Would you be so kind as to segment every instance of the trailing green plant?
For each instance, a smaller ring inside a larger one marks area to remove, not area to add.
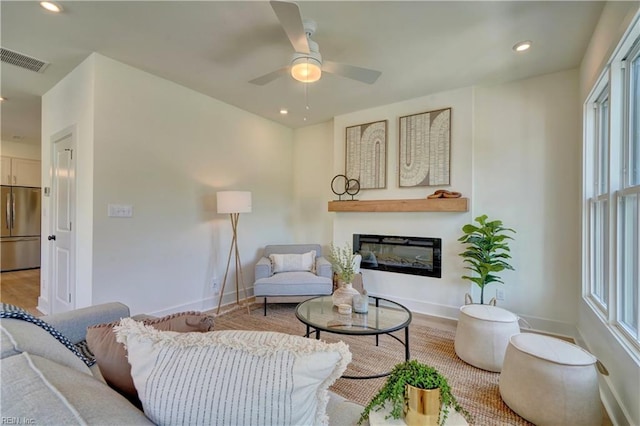
[[[468,421],[472,422],[472,416],[458,402],[452,392],[446,378],[434,368],[415,360],[411,360],[395,365],[385,383],[364,409],[358,422],[359,425],[368,419],[372,410],[378,411],[384,408],[388,402],[391,406],[391,413],[384,418],[400,419],[403,414],[407,401],[405,388],[407,384],[422,389],[440,389],[441,410],[438,419],[439,425],[444,425],[451,408],[463,415]]]
[[[327,258],[331,264],[333,272],[335,272],[342,281],[346,283],[350,283],[353,281],[355,274],[355,267],[354,260],[356,255],[353,252],[352,247],[348,244],[342,247],[335,246],[332,242]]]
[[[506,269],[515,270],[508,262],[510,249],[507,240],[514,240],[507,232],[516,233],[513,229],[504,227],[502,221],[498,220],[488,221],[487,215],[483,215],[474,219],[480,226],[472,224],[464,225],[462,229],[464,235],[457,240],[467,245],[465,251],[459,254],[467,265],[465,269],[475,272],[477,276],[462,276],[462,278],[472,281],[481,288],[480,304],[484,304],[484,289],[486,285],[494,282],[503,283],[502,279],[496,274]]]

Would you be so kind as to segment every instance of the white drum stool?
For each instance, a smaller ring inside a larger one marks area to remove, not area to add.
[[[510,311],[494,306],[478,304],[461,306],[454,344],[456,354],[465,362],[479,368],[490,371],[497,372],[501,371],[506,348],[512,335],[520,333],[517,316]]]
[[[512,336],[506,351],[503,368],[499,381],[499,389],[503,401],[520,416],[537,425],[558,425],[562,424],[601,425],[602,415],[598,384],[598,376],[596,366],[597,359],[591,354],[578,346],[556,338],[530,333],[525,333]]]

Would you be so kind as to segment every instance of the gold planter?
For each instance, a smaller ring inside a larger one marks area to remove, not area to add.
[[[407,405],[405,408],[405,421],[408,426],[434,426],[438,425],[438,420],[441,408],[440,395],[440,389],[421,389],[410,385],[406,385],[405,389],[407,400]]]

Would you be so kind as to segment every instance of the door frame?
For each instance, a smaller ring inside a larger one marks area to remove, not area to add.
[[[54,184],[55,158],[56,143],[64,139],[69,138],[74,157],[72,164],[74,179],[72,191],[73,203],[73,208],[70,214],[72,223],[69,249],[70,253],[70,263],[69,267],[70,273],[70,288],[72,292],[70,304],[73,310],[76,306],[76,302],[78,290],[77,285],[76,263],[77,259],[76,245],[77,237],[76,215],[77,196],[77,127],[75,124],[53,134],[50,138],[50,158],[48,174],[51,186],[48,197],[48,228],[47,236],[55,232],[55,201],[57,190]],[[58,313],[54,312],[55,282],[54,254],[53,245],[43,234],[42,239],[46,249],[47,267],[46,276],[48,281],[48,285],[41,285],[41,293],[46,292],[48,300],[49,314]]]

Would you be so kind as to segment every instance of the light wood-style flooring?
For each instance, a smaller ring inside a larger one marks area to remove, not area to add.
[[[40,269],[7,272],[0,273],[0,302],[8,303],[21,307],[37,317],[43,315],[37,309],[38,298],[40,294]],[[451,331],[455,331],[457,321],[444,318],[439,318],[421,314],[414,314],[415,318],[424,321],[427,326]],[[603,426],[611,426],[612,423],[603,406],[603,411],[605,414],[603,421]]]
[[[40,316],[43,314],[37,310],[38,298],[40,294],[40,268],[20,271],[4,272],[0,273],[0,302],[6,303],[18,306],[36,316]]]

